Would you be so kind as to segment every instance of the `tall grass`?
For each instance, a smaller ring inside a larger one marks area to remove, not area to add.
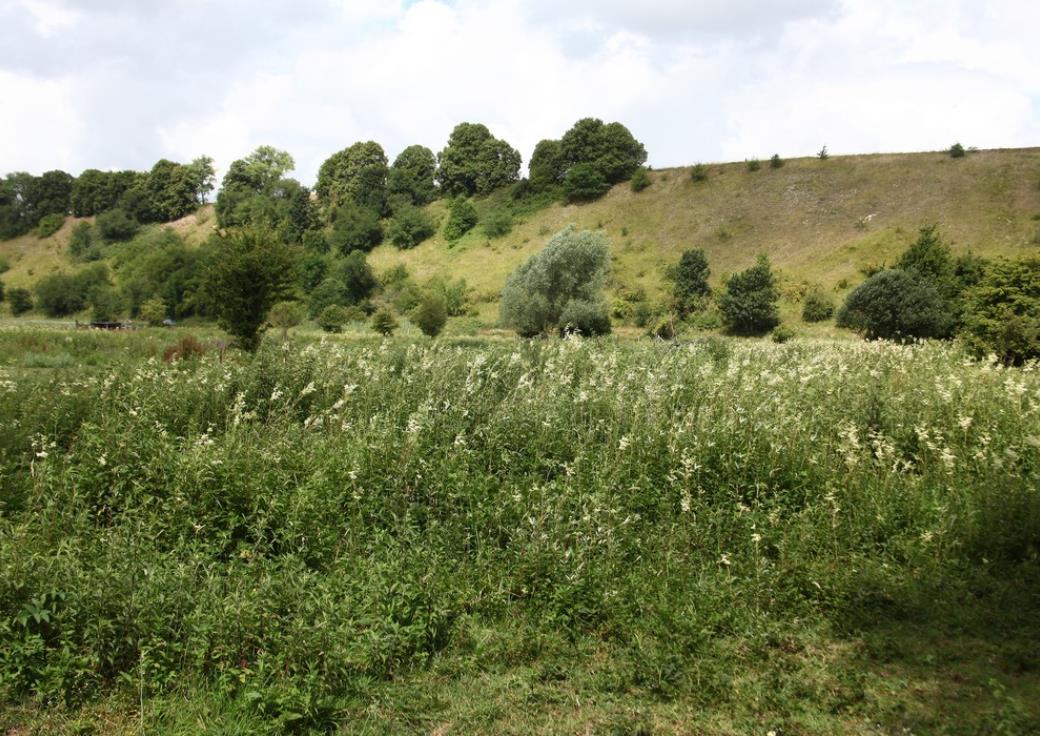
[[[214,356],[169,364],[145,357],[100,370],[5,368],[0,386],[0,699],[75,708],[115,692],[143,702],[179,690],[216,693],[273,732],[331,729],[380,688],[452,657],[478,656],[486,631],[515,632],[500,662],[567,661],[566,651],[602,650],[596,687],[666,701],[725,702],[748,654],[719,654],[735,640],[775,643],[813,621],[841,632],[878,616],[910,617],[987,579],[1013,579],[1035,562],[1040,529],[1040,374],[971,362],[949,347],[872,344],[771,345],[707,340],[677,347],[569,340],[491,345],[380,343],[267,344],[251,362]]]

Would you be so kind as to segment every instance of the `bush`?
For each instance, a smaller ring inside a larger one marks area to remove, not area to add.
[[[488,213],[483,220],[481,224],[483,230],[486,236],[491,239],[505,236],[512,230],[513,224],[513,219],[511,214],[505,209],[495,209]]]
[[[70,256],[75,260],[86,261],[98,260],[101,256],[95,238],[95,229],[89,222],[80,222],[73,228],[68,247]]]
[[[35,233],[38,238],[43,239],[51,236],[60,230],[65,220],[64,214],[49,214],[40,218]]]
[[[630,181],[630,185],[633,192],[641,192],[651,185],[651,181],[647,169],[644,167],[640,167],[634,173]]]
[[[1006,364],[1019,365],[1028,360],[1040,358],[1040,258],[1033,257],[1017,261],[1000,260],[991,265],[981,282],[967,292],[965,303],[965,340],[969,348],[978,356],[993,354]]]
[[[778,169],[784,166],[784,161],[778,154],[774,154],[770,160],[770,167],[773,169]]]
[[[452,281],[439,277],[434,277],[427,285],[428,290],[438,293],[444,301],[448,316],[461,316],[467,312],[469,297],[469,288],[464,278]]]
[[[403,204],[396,209],[388,230],[388,235],[392,243],[400,249],[410,249],[432,236],[436,230],[436,226],[433,220],[427,212],[421,208],[410,204]]]
[[[727,326],[735,333],[749,335],[766,333],[779,323],[777,304],[778,295],[773,274],[767,256],[759,256],[755,265],[733,276],[728,280],[719,305]]]
[[[947,150],[951,158],[961,158],[966,156],[966,152],[963,146],[958,141]]]
[[[316,321],[321,329],[328,333],[337,333],[341,332],[343,327],[348,321],[347,308],[336,304],[332,304],[324,308],[318,316]]]
[[[102,213],[96,217],[96,226],[102,237],[107,241],[125,241],[130,239],[137,233],[140,228],[139,222],[121,208],[115,208]]]
[[[384,307],[375,313],[372,319],[372,328],[378,333],[386,337],[390,336],[398,327],[398,323],[394,316],[389,309]]]
[[[304,313],[302,306],[298,302],[292,301],[283,301],[277,303],[272,306],[268,314],[268,323],[272,326],[281,329],[283,340],[287,337],[289,329],[298,325],[303,321]]]
[[[167,316],[166,306],[162,299],[158,297],[153,297],[142,304],[139,310],[139,317],[151,326],[155,327],[163,325]]]
[[[12,316],[18,316],[32,310],[34,305],[31,293],[28,289],[22,288],[13,288],[7,291],[6,297]]]
[[[826,160],[830,158],[829,154],[828,149],[825,144],[817,154],[817,158],[820,160]]]
[[[580,202],[591,201],[599,198],[609,191],[611,185],[595,165],[588,163],[582,163],[573,167],[567,172],[563,183],[565,196],[569,202]]]
[[[748,171],[753,172],[760,170],[761,166],[761,162],[756,158],[752,158],[754,159],[748,160],[746,164]]]
[[[698,163],[691,168],[691,180],[696,183],[706,181],[708,177],[708,169],[702,164]]]
[[[321,230],[306,230],[302,236],[302,243],[304,248],[309,251],[318,254],[326,254],[329,250],[329,243],[324,234]]]
[[[951,320],[944,300],[932,284],[903,270],[889,269],[874,275],[851,292],[836,316],[838,326],[858,330],[868,339],[882,339],[905,340],[917,338],[942,337],[949,335]]]
[[[821,289],[817,287],[810,291],[807,295],[803,304],[802,317],[803,321],[812,323],[824,321],[829,319],[833,316],[835,308],[833,302]]]
[[[681,317],[691,311],[697,302],[704,299],[710,292],[708,281],[710,270],[706,256],[702,249],[692,249],[683,252],[678,263],[674,268],[671,274],[673,283],[672,293],[676,308]]]
[[[504,325],[512,327],[520,334],[527,337],[548,333],[561,327],[561,319],[570,301],[574,300],[597,304],[602,302],[601,292],[609,269],[609,250],[602,235],[587,231],[576,231],[569,225],[550,240],[544,249],[530,258],[509,276],[502,293],[501,304],[501,320]],[[603,314],[608,313],[604,305]]]
[[[126,306],[125,300],[119,292],[109,285],[105,284],[94,288],[89,295],[89,303],[91,307],[91,321],[96,322],[117,322],[125,312]]]
[[[449,203],[449,215],[445,227],[444,236],[447,241],[456,241],[472,229],[478,223],[478,216],[475,208],[469,200],[462,197],[456,197]]]
[[[659,318],[653,325],[649,332],[650,336],[663,340],[672,340],[676,337],[675,321],[670,315],[666,315]]]
[[[794,337],[794,332],[789,328],[781,324],[776,326],[771,333],[771,338],[774,343],[779,344],[786,343]]]
[[[412,314],[412,321],[426,336],[435,337],[440,334],[446,324],[448,316],[445,302],[442,296],[431,291],[424,296]]]
[[[333,227],[329,240],[330,245],[344,255],[357,251],[368,251],[380,243],[384,236],[379,213],[376,209],[349,202],[340,206],[335,210]]]
[[[36,285],[36,304],[48,317],[61,317],[71,315],[84,309],[88,304],[90,296],[94,289],[108,284],[108,270],[103,265],[97,264],[74,274],[53,274],[42,279]]]
[[[572,334],[577,334],[588,337],[609,334],[611,330],[611,324],[607,304],[603,301],[589,301],[581,299],[572,299],[566,305],[559,319],[561,335]]]

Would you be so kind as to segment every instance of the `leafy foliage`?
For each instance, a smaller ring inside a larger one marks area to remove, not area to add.
[[[734,333],[746,335],[763,334],[773,329],[780,322],[777,308],[778,294],[774,278],[768,258],[761,254],[753,266],[730,277],[719,301],[719,306],[727,326]]]
[[[770,167],[773,169],[777,169],[782,168],[785,162],[778,154],[774,154],[770,159]]]
[[[446,194],[456,197],[467,197],[476,194],[485,195],[518,179],[521,160],[520,154],[505,141],[494,138],[485,125],[465,122],[457,125],[453,130],[446,146],[438,155],[437,181]]]
[[[827,294],[819,287],[815,287],[809,291],[805,298],[803,305],[802,316],[803,321],[812,323],[825,321],[829,319],[834,315],[835,307],[833,302]]]
[[[932,338],[949,336],[953,318],[948,312],[946,302],[933,284],[917,275],[898,269],[887,269],[872,276],[850,293],[837,315],[836,325],[861,331],[867,339],[909,340],[916,338]]]
[[[411,249],[436,233],[436,224],[428,213],[423,209],[410,204],[403,204],[395,209],[393,218],[388,229],[388,235],[391,242],[400,249]]]
[[[456,241],[475,227],[479,219],[476,209],[470,201],[463,197],[456,197],[449,203],[449,215],[444,228],[444,236],[447,241]]]
[[[672,293],[677,312],[681,315],[685,315],[691,311],[706,297],[710,294],[710,287],[708,281],[710,270],[706,255],[702,249],[691,249],[683,252],[678,263],[671,273],[672,279]]]
[[[114,208],[97,216],[95,224],[100,235],[107,241],[125,241],[130,239],[140,230],[140,224],[122,208]]]
[[[71,274],[53,274],[45,277],[36,283],[36,306],[49,317],[63,317],[72,315],[86,308],[90,302],[92,294],[95,290],[109,285],[109,275],[107,267],[102,264],[94,264]]]
[[[140,306],[139,313],[140,318],[145,321],[148,325],[155,327],[162,326],[167,318],[167,313],[166,306],[162,299],[158,297],[151,297]]]
[[[948,151],[951,158],[961,158],[965,157],[966,153],[965,149],[961,143],[957,142],[952,145]]]
[[[61,229],[65,221],[65,216],[60,214],[50,214],[44,216],[40,219],[35,231],[36,236],[41,239],[47,238],[53,235]]]
[[[258,348],[270,308],[288,294],[295,264],[295,255],[273,232],[257,229],[242,229],[220,238],[218,250],[207,265],[206,287],[217,307],[217,315],[221,326],[233,336],[240,347],[251,352]]]
[[[591,163],[580,163],[570,168],[565,177],[563,186],[567,199],[572,202],[592,201],[602,196],[609,190],[611,186],[598,167]]]
[[[286,337],[290,328],[297,326],[303,321],[305,315],[302,306],[297,301],[282,301],[273,305],[270,309],[268,315],[268,322],[271,326],[282,330],[283,339]]]
[[[642,192],[652,184],[648,173],[646,167],[639,167],[633,175],[630,181],[630,185],[633,192]]]
[[[385,307],[378,310],[372,317],[372,329],[383,336],[388,338],[398,327],[398,323],[392,312]]]
[[[16,287],[7,290],[6,297],[12,316],[19,316],[33,309],[34,304],[31,292],[25,288]]]
[[[435,178],[437,165],[434,153],[429,149],[420,145],[413,145],[404,149],[394,161],[389,170],[387,185],[387,190],[390,198],[404,197],[412,204],[420,207],[434,200],[438,194]]]
[[[965,340],[970,349],[979,356],[992,354],[1005,363],[1018,366],[1026,361],[1040,358],[1040,258],[1033,257],[1015,261],[1001,260],[992,264],[983,279],[966,293]]]
[[[513,227],[513,218],[510,212],[504,208],[496,208],[487,213],[483,218],[481,222],[481,226],[484,233],[489,239],[493,239],[503,237],[509,233]]]
[[[601,235],[588,231],[577,231],[570,226],[553,237],[543,250],[531,257],[510,275],[502,292],[501,309],[501,322],[527,338],[566,327],[562,320],[572,300],[580,302],[568,316],[581,320],[581,326],[593,329],[604,327],[599,315],[610,314],[601,294],[609,268],[609,253],[607,244]]]
[[[330,212],[346,205],[351,205],[376,212],[378,218],[387,210],[387,181],[389,174],[388,160],[382,147],[374,141],[358,142],[328,158],[320,167],[316,187],[316,193]]]
[[[324,331],[330,333],[338,333],[342,331],[343,327],[348,321],[348,313],[346,307],[336,304],[330,304],[321,311],[316,320],[320,328]]]
[[[411,320],[427,337],[435,337],[441,333],[448,320],[447,307],[444,298],[436,292],[428,292],[423,297],[411,315]]]
[[[707,167],[700,163],[696,163],[691,170],[691,180],[696,183],[706,181],[708,177],[708,172]]]
[[[347,202],[336,209],[331,233],[328,238],[330,246],[345,255],[355,251],[369,251],[383,241],[384,234],[379,213],[375,209],[350,202]]]

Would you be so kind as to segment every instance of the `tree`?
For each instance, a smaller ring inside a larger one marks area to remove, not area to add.
[[[834,305],[831,299],[818,287],[815,287],[807,294],[803,305],[802,318],[804,322],[820,322],[830,319],[834,313]]]
[[[966,293],[965,324],[964,335],[967,346],[978,356],[993,354],[1008,365],[1019,365],[1028,360],[1040,358],[1040,258],[1035,256],[1016,261],[1000,260],[991,265],[983,279]]]
[[[487,213],[481,223],[484,234],[490,239],[502,237],[506,235],[512,230],[513,224],[513,217],[507,209],[501,208],[497,208]]]
[[[486,194],[518,179],[521,160],[521,154],[504,141],[494,138],[486,126],[472,123],[461,123],[453,129],[446,147],[439,153],[436,177],[443,191],[452,196],[471,196],[475,194]]]
[[[99,232],[106,241],[125,241],[130,239],[140,230],[140,224],[123,209],[118,207],[102,213],[96,217],[96,225]]]
[[[692,311],[697,303],[710,294],[710,288],[708,282],[710,271],[706,255],[702,249],[692,249],[683,252],[678,263],[672,272],[673,284],[672,292],[676,310],[680,315],[684,315]]]
[[[564,180],[564,189],[567,199],[572,202],[592,201],[604,195],[610,188],[610,184],[597,166],[591,163],[580,163],[570,168]]]
[[[284,176],[295,164],[289,153],[267,146],[261,146],[248,156],[233,162],[224,178],[222,187],[216,201],[216,212],[218,223],[222,228],[249,226],[275,230],[286,243],[299,243],[306,232],[314,227],[316,216],[310,190],[295,180]]]
[[[434,200],[438,194],[435,181],[436,169],[436,157],[430,149],[420,145],[413,145],[404,149],[397,157],[390,168],[387,181],[387,190],[390,198],[403,197],[416,206],[422,206]]]
[[[73,274],[52,274],[41,279],[36,285],[36,305],[49,317],[61,317],[71,315],[84,309],[88,304],[95,289],[110,286],[108,268],[102,264],[93,264]]]
[[[213,191],[215,182],[215,171],[212,158],[204,155],[193,160],[188,166],[190,174],[190,179],[194,186],[196,198],[199,204],[206,204],[209,194]]]
[[[33,309],[34,304],[31,293],[28,289],[22,288],[12,288],[7,293],[6,298],[13,316],[19,316]]]
[[[166,307],[162,299],[158,297],[152,297],[143,303],[140,308],[139,313],[140,318],[145,321],[148,325],[155,327],[163,325],[167,317]]]
[[[52,213],[44,216],[40,219],[35,232],[36,236],[41,239],[47,238],[55,234],[64,225],[65,219],[64,215]]]
[[[179,219],[195,211],[198,207],[197,192],[199,184],[196,180],[196,173],[190,167],[161,158],[153,167],[149,173],[144,188],[148,196],[152,213],[158,221],[167,222]]]
[[[380,217],[385,213],[387,205],[387,180],[389,172],[386,156],[381,146],[373,141],[356,143],[330,156],[320,167],[316,187],[316,193],[330,212],[341,205],[350,203],[375,211]]]
[[[384,307],[376,312],[372,320],[372,328],[377,332],[385,337],[389,336],[398,328],[398,322],[390,311]]]
[[[641,192],[652,184],[648,173],[646,167],[639,167],[633,175],[630,181],[630,185],[633,192]]]
[[[473,228],[478,223],[478,216],[475,208],[469,200],[461,196],[453,198],[449,205],[449,216],[445,225],[444,236],[448,241],[454,241],[459,239]]]
[[[958,142],[954,143],[948,151],[951,158],[961,158],[965,156],[966,152],[963,146]]]
[[[47,215],[57,215],[66,216],[70,211],[70,201],[74,178],[69,174],[60,170],[51,170],[38,177],[30,177],[25,183],[21,196],[26,218],[33,224],[38,223],[41,218]]]
[[[331,333],[339,333],[348,320],[348,312],[346,308],[337,304],[331,304],[323,309],[317,317],[317,322],[319,326],[323,331]]]
[[[206,288],[217,307],[217,315],[222,327],[233,336],[240,347],[253,353],[259,345],[268,312],[273,305],[285,297],[289,291],[295,263],[293,252],[272,231],[248,227],[220,238],[220,246],[208,265],[206,276]]]
[[[608,183],[612,185],[629,179],[646,162],[647,154],[644,145],[636,140],[625,126],[617,122],[605,124],[600,119],[586,118],[577,122],[566,132],[561,140],[561,151],[568,168],[584,163],[593,165]]]
[[[412,320],[424,334],[430,337],[435,337],[440,334],[446,324],[448,316],[446,304],[442,296],[434,292],[428,292],[422,299],[412,314]]]
[[[538,191],[560,184],[567,172],[567,163],[564,157],[561,142],[557,140],[546,139],[539,142],[533,151],[529,166],[529,178],[531,186]]]
[[[760,254],[755,265],[729,278],[720,300],[719,306],[728,327],[734,333],[747,335],[764,334],[780,323],[777,308],[778,293],[769,261],[766,256]]]
[[[952,318],[948,312],[946,303],[933,284],[915,275],[899,269],[888,269],[875,274],[850,293],[837,315],[836,325],[860,331],[867,339],[882,339],[905,340],[917,338],[944,337],[950,334]]]
[[[431,217],[422,209],[411,204],[404,204],[396,208],[393,219],[388,227],[388,236],[392,243],[399,248],[404,249],[412,248],[433,235],[436,231],[436,225]]]
[[[298,325],[303,321],[304,315],[301,305],[295,301],[282,301],[273,305],[270,310],[268,316],[268,320],[269,324],[282,330],[282,337],[283,341],[287,338],[289,329]]]
[[[375,289],[378,284],[374,274],[363,253],[359,251],[355,251],[348,254],[339,265],[336,271],[336,277],[342,288],[347,304],[357,304],[368,298]]]
[[[773,169],[777,169],[782,168],[785,162],[778,154],[774,154],[770,160],[770,167]]]
[[[552,238],[543,250],[531,257],[509,276],[502,293],[501,308],[501,320],[504,325],[514,328],[519,334],[528,337],[548,333],[564,326],[562,319],[570,303],[576,301],[591,305],[582,310],[601,309],[606,315],[607,307],[601,293],[609,270],[609,253],[607,244],[601,235],[588,231],[576,231],[570,225]]]
[[[349,201],[335,209],[332,231],[329,239],[330,245],[345,254],[355,251],[369,251],[383,240],[384,235],[379,213],[371,208]]]
[[[91,319],[95,322],[117,322],[124,312],[126,307],[125,301],[120,293],[110,285],[104,284],[94,288],[89,295],[89,304],[91,308]]]

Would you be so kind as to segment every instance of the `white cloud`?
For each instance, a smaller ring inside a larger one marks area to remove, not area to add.
[[[55,168],[77,170],[80,161],[82,124],[71,103],[73,81],[69,79],[41,80],[0,70],[0,99],[8,101],[0,118],[0,160],[7,170],[0,175],[16,170],[26,170],[38,173]]]

